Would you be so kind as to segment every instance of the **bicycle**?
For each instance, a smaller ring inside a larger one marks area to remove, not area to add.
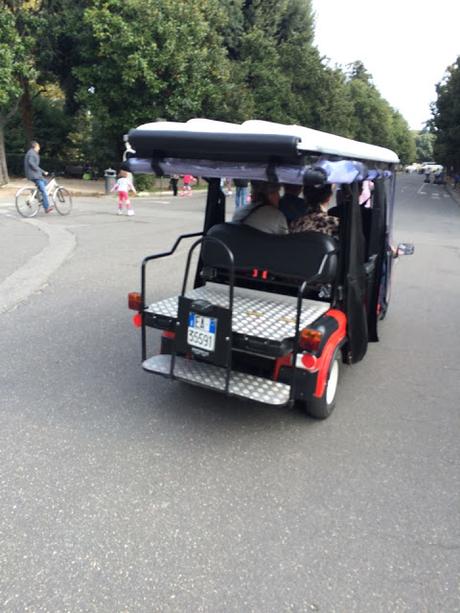
[[[20,189],[16,192],[15,201],[15,205],[17,210],[20,215],[27,218],[34,217],[43,205],[43,198],[41,193],[37,187],[31,187],[27,186]],[[58,184],[55,177],[53,175],[46,185],[46,190],[51,203],[60,215],[66,215],[70,213],[72,209],[72,198],[70,192]]]

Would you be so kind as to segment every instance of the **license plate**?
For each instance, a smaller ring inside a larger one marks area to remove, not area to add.
[[[212,352],[215,348],[216,333],[217,325],[217,319],[203,316],[190,311],[189,315],[187,335],[187,341],[189,345]]]

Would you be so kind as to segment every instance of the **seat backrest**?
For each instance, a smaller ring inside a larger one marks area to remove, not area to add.
[[[321,274],[316,280],[322,283],[333,283],[337,272],[337,240],[327,235],[313,231],[284,235],[269,234],[241,224],[223,223],[211,227],[207,235],[223,242],[233,252],[236,271],[251,271],[255,269],[268,272],[283,279],[296,281],[310,279],[319,272],[325,256],[328,256],[323,267]],[[225,250],[213,241],[204,241],[202,252],[203,265],[219,269],[229,269],[229,260]]]

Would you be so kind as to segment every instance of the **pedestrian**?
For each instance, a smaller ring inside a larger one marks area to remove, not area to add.
[[[127,213],[128,217],[134,215],[134,211],[131,204],[129,197],[129,190],[137,194],[136,190],[129,175],[131,174],[127,171],[122,169],[119,173],[118,179],[111,191],[117,191],[118,195],[118,215],[122,215],[124,205],[126,205]]]
[[[192,195],[192,185],[195,181],[194,177],[191,175],[184,175],[183,178],[183,186],[181,191],[180,196],[187,196],[191,197]]]
[[[36,185],[42,196],[44,210],[46,214],[52,211],[54,207],[49,205],[48,195],[46,190],[44,177],[49,173],[40,168],[40,155],[39,157],[40,145],[38,142],[33,140],[30,144],[30,148],[25,155],[24,162],[24,169],[26,178],[31,181]]]
[[[179,176],[175,174],[170,177],[170,186],[173,192],[173,195],[176,196],[178,195],[178,184]]]
[[[235,207],[238,208],[246,205],[247,201],[248,191],[248,181],[241,179],[234,179],[233,182],[235,186]]]

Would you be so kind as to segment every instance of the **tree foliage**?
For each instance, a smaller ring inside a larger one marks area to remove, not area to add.
[[[416,150],[416,158],[415,158],[417,162],[432,161],[434,157],[433,149],[433,145],[435,138],[434,134],[433,134],[426,129],[414,135]]]
[[[434,147],[435,160],[458,172],[460,169],[460,55],[454,64],[448,67],[444,79],[436,85],[437,99],[433,106],[433,118],[431,122],[431,127],[435,136]]]
[[[23,6],[23,2],[16,1],[6,3],[0,11],[0,184],[6,183],[8,179],[5,154],[4,135],[5,126],[15,113],[19,105],[24,89],[25,82],[36,77],[36,73],[33,56],[34,40],[27,27],[30,16]]]
[[[180,121],[199,115],[218,117],[226,114],[225,92],[228,88],[229,65],[217,31],[221,16],[217,1],[191,0],[185,3],[169,0],[95,0],[92,7],[85,9],[83,19],[85,28],[89,34],[82,42],[81,57],[92,57],[91,63],[84,61],[72,69],[77,82],[76,99],[92,113],[97,134],[103,134],[114,144],[121,141],[121,136],[133,126],[159,118]]]
[[[13,126],[8,142],[9,150],[17,150],[21,141],[32,134],[51,149],[60,142],[61,155],[102,163],[115,163],[119,156],[123,135],[133,126],[160,118],[181,122],[195,116],[238,122],[251,118],[299,124],[395,149],[403,161],[412,157],[414,144],[405,121],[380,95],[364,65],[358,61],[346,69],[329,66],[314,45],[314,16],[311,0],[109,0],[2,0],[7,8],[0,15],[0,122],[7,112],[23,127]],[[20,111],[13,112],[19,99]]]

